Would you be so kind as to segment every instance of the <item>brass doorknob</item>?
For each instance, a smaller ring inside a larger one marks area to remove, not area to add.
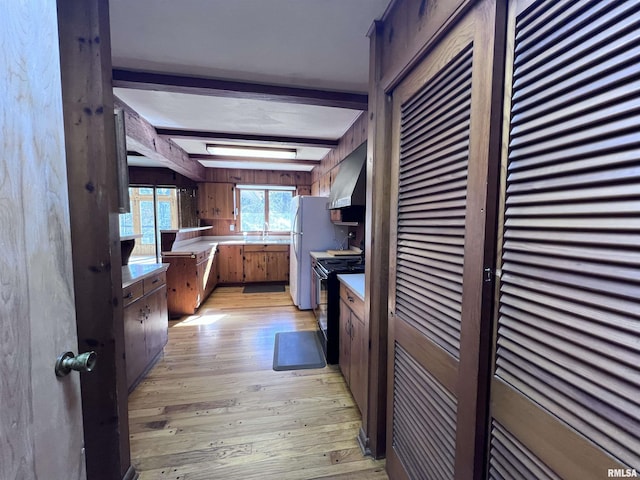
[[[80,372],[91,372],[95,367],[97,360],[97,356],[96,352],[92,351],[90,352],[86,352],[81,354],[76,357],[72,352],[66,352],[59,356],[55,365],[55,372],[57,377],[63,377],[69,374],[73,370]]]

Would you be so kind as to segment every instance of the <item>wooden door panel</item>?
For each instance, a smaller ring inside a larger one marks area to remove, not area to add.
[[[264,252],[244,252],[244,282],[262,282],[267,281],[267,262],[266,258],[267,254]]]
[[[487,230],[492,224],[486,213],[492,199],[489,193],[498,183],[489,176],[491,161],[497,170],[498,157],[490,158],[490,150],[499,146],[499,125],[491,127],[492,99],[499,98],[499,88],[493,81],[494,29],[497,7],[493,0],[477,3],[403,80],[393,92],[393,126],[392,227],[390,271],[390,323],[389,360],[393,366],[388,389],[388,404],[392,409],[387,428],[387,461],[391,478],[481,478],[484,473],[481,459],[484,449],[485,418],[479,415],[487,401],[482,393],[489,368],[489,341],[479,333],[490,319],[482,304],[488,300],[484,294],[483,271],[491,263],[494,238]]]
[[[80,377],[75,371],[63,378],[55,377],[54,368],[56,357],[67,351],[78,352],[65,146],[56,2],[29,2],[5,2],[0,8],[0,41],[3,63],[0,124],[2,156],[0,160],[0,244],[4,247],[0,262],[0,315],[2,326],[0,341],[0,478],[41,480],[55,478],[86,479]],[[33,41],[33,31],[38,31],[39,41]]]
[[[495,367],[492,388],[492,447],[489,463],[494,471],[507,468],[504,458],[526,450],[553,475],[564,478],[606,477],[609,468],[637,468],[640,463],[640,382],[637,367],[640,356],[640,280],[638,266],[640,180],[637,174],[640,155],[637,132],[640,85],[637,70],[640,6],[635,2],[591,1],[585,2],[520,0],[511,4],[508,35],[513,39],[508,68],[508,148],[504,152],[505,189],[503,195],[500,295],[497,301]],[[534,424],[513,414],[513,405],[530,412],[526,417],[536,419]]]

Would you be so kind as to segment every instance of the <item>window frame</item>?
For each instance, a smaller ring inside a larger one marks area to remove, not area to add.
[[[244,190],[260,191],[264,192],[264,215],[265,221],[269,226],[267,233],[276,235],[281,234],[286,234],[290,233],[290,230],[272,230],[269,215],[269,192],[274,191],[283,192],[290,192],[292,200],[295,195],[295,187],[288,186],[268,185],[237,185],[235,189],[235,200],[237,207],[238,229],[240,233],[244,233],[253,234],[262,232],[262,230],[242,230],[242,215],[241,192]]]

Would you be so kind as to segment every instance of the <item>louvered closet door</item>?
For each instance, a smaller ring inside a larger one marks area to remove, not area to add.
[[[505,196],[495,363],[492,391],[489,477],[498,479],[553,478],[608,478],[610,468],[620,477],[640,473],[640,3],[636,1],[587,1],[547,0],[514,2],[510,12],[510,34],[514,39],[507,82],[512,86]]]
[[[487,185],[492,90],[493,26],[496,6],[492,0],[477,4],[393,92],[393,188],[390,295],[390,335],[389,422],[387,430],[387,469],[391,478],[434,479],[473,478],[475,445],[477,421],[484,425],[487,418],[477,419],[478,357],[483,280]]]

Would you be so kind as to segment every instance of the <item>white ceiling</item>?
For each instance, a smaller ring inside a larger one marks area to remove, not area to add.
[[[359,93],[367,93],[369,47],[366,33],[374,20],[381,17],[390,0],[134,0],[110,0],[113,68],[188,75],[265,84]],[[206,96],[122,88],[115,88],[115,94],[153,125],[165,128],[262,135],[326,139],[336,140],[343,135],[360,113],[356,110],[237,98]],[[173,139],[189,153],[205,153],[204,146],[212,141]],[[328,148],[298,148],[298,159],[317,160],[327,154]],[[262,164],[246,168],[291,169],[290,164]],[[224,166],[222,162],[203,163],[207,166]],[[299,170],[311,170],[303,165]]]

